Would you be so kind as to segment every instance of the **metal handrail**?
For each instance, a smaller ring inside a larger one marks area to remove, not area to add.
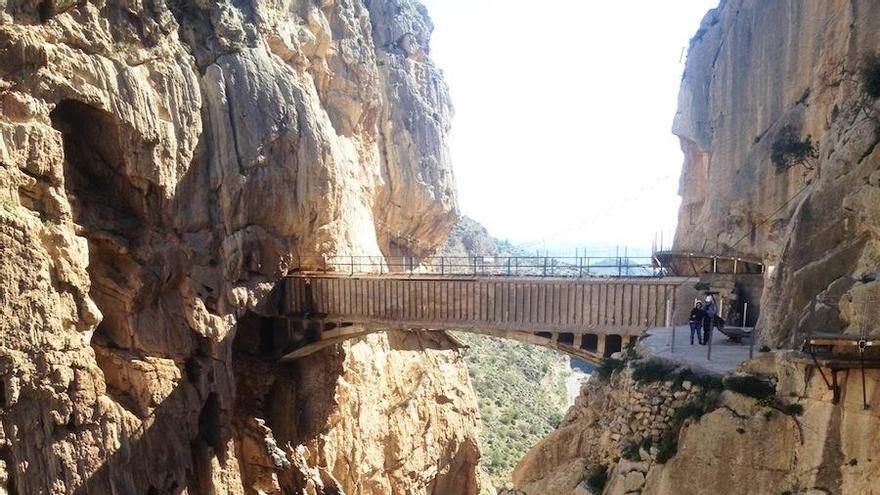
[[[314,271],[360,273],[389,273],[449,275],[496,276],[575,278],[582,277],[625,278],[658,278],[666,275],[665,268],[658,266],[652,257],[586,256],[444,256],[422,258],[411,256],[323,256],[297,259],[296,271]]]

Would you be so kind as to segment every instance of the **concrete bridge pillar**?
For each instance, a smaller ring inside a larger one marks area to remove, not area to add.
[[[582,345],[583,338],[583,334],[577,334],[576,333],[574,342],[573,347],[580,349]]]
[[[606,345],[606,335],[599,333],[597,341],[597,347],[596,352],[599,357],[604,356]]]

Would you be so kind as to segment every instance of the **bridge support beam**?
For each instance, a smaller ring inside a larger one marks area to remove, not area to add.
[[[574,343],[574,347],[580,349],[582,348],[583,334],[576,334],[575,337]]]
[[[606,335],[602,334],[598,335],[596,354],[601,357],[605,355],[606,341]]]

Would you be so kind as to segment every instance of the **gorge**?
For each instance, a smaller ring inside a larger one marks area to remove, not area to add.
[[[460,213],[448,143],[453,109],[443,74],[431,59],[432,20],[416,0],[0,0],[0,494],[564,494],[880,494],[878,370],[840,372],[839,402],[823,381],[822,369],[799,352],[805,337],[820,332],[875,339],[880,263],[880,133],[879,104],[880,2],[869,0],[724,0],[706,15],[689,46],[673,130],[685,154],[679,193],[682,199],[674,250],[759,258],[765,266],[758,324],[766,351],[725,377],[654,358],[628,334],[606,349],[604,333],[590,350],[605,360],[563,416],[560,389],[567,364],[549,351],[531,354],[525,344],[466,343],[482,337],[398,329],[360,334],[292,361],[280,361],[278,301],[283,278],[322,267],[317,260],[350,256],[423,261],[430,256],[499,256],[505,251]],[[810,145],[810,154],[797,163],[776,161],[783,138]],[[547,389],[518,419],[503,399],[526,400]],[[656,297],[650,326],[665,326],[663,300]],[[567,332],[534,334],[558,349]],[[593,346],[572,335],[573,347]],[[514,458],[545,434],[517,463]]]

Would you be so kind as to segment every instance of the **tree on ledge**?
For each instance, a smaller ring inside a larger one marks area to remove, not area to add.
[[[800,165],[809,170],[815,170],[817,165],[818,151],[809,135],[801,141],[793,126],[787,124],[779,132],[771,147],[771,160],[776,167],[778,173],[784,172],[793,167]]]

